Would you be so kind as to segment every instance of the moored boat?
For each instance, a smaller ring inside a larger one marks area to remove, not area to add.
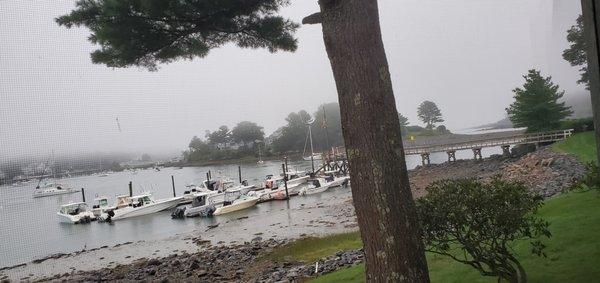
[[[329,188],[330,188],[330,185],[325,179],[321,178],[315,178],[317,179],[313,179],[309,180],[309,185],[301,189],[299,194],[305,196],[305,195],[309,195],[321,193],[325,191]]]
[[[89,210],[87,204],[83,202],[76,202],[78,203],[73,203],[62,205],[57,213],[59,220],[64,223],[77,224],[84,223],[88,223],[91,221],[97,219],[93,212]]]
[[[33,192],[33,198],[45,197],[50,196],[76,193],[80,191],[79,189],[75,189],[66,187],[64,185],[52,183],[46,183],[42,186],[38,185]]]
[[[237,211],[243,210],[249,208],[253,206],[259,201],[257,197],[242,195],[231,201],[226,201],[219,205],[215,205],[216,209],[213,213],[213,215],[221,215]]]
[[[175,207],[180,203],[183,197],[176,197],[159,200],[154,200],[150,194],[144,194],[130,197],[128,196],[121,196],[117,197],[117,203],[114,210],[109,210],[103,217],[106,221],[116,220],[134,217],[155,213]]]

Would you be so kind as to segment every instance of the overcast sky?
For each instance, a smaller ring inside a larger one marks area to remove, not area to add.
[[[206,58],[163,65],[158,72],[135,69],[113,69],[90,63],[89,54],[95,48],[86,40],[89,34],[85,28],[68,30],[57,26],[52,19],[71,11],[75,0],[0,0],[0,155],[47,154],[54,149],[58,154],[88,151],[133,150],[140,152],[177,151],[184,150],[193,135],[204,136],[205,130],[215,130],[220,125],[234,126],[238,121],[249,120],[264,126],[267,135],[283,124],[287,113],[304,109],[312,113],[321,103],[337,101],[334,82],[322,39],[320,25],[304,26],[298,31],[299,47],[297,52],[271,54],[264,50],[241,49],[231,46],[212,51]],[[560,58],[560,51],[566,47],[565,33],[579,13],[579,0],[380,0],[381,23],[398,109],[417,125],[416,108],[424,100],[433,100],[441,108],[448,128],[456,130],[496,121],[505,117],[505,109],[512,101],[512,89],[522,83],[522,76],[530,68],[540,68],[555,79],[570,95],[583,92],[576,84],[579,73]],[[318,10],[317,1],[293,0],[291,6],[284,9],[283,14],[298,22],[305,16]],[[116,118],[120,121],[122,132],[118,130]]]

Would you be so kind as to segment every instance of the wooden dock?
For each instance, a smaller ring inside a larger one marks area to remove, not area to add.
[[[482,148],[497,147],[502,148],[504,155],[509,156],[511,146],[530,144],[538,145],[564,140],[572,135],[573,129],[567,130],[536,133],[525,133],[521,131],[502,132],[490,134],[470,135],[453,135],[451,140],[439,139],[441,140],[429,139],[422,139],[418,141],[406,141],[404,144],[405,155],[421,155],[423,165],[430,165],[430,154],[438,152],[446,152],[448,156],[448,161],[456,161],[456,151],[465,150],[472,150],[474,159],[479,160],[483,159],[481,152]],[[347,174],[349,169],[345,155],[341,158],[337,158],[335,161],[325,161],[323,165],[318,168],[315,172],[328,172],[337,171],[341,174]]]
[[[404,150],[406,155],[421,155],[424,166],[429,164],[429,154],[437,152],[446,152],[448,155],[448,161],[456,161],[455,152],[461,150],[472,150],[474,155],[474,159],[482,159],[481,152],[482,148],[495,147],[501,147],[505,155],[510,155],[510,147],[516,145],[533,144],[537,146],[541,144],[554,142],[566,139],[572,135],[573,129],[567,130],[527,134],[525,133],[516,133],[513,135],[508,135],[486,138],[468,140],[468,141],[441,144],[427,145],[412,145],[405,146]]]

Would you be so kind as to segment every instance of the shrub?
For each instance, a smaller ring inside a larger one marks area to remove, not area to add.
[[[600,167],[597,163],[593,162],[589,162],[586,166],[587,171],[585,176],[582,179],[580,183],[584,188],[596,189],[600,190]]]
[[[575,133],[579,132],[583,132],[590,131],[594,130],[594,124],[592,118],[583,118],[585,119],[580,119],[566,120],[561,122],[561,129],[573,129]]]
[[[536,216],[537,209],[543,204],[541,197],[530,195],[525,187],[519,183],[503,181],[495,177],[489,184],[484,184],[472,179],[438,181],[427,188],[428,194],[416,202],[423,231],[424,242],[429,252],[448,256],[459,262],[472,266],[485,276],[494,276],[512,282],[526,282],[526,272],[509,247],[517,240],[531,239],[532,254],[545,257],[543,251],[545,247],[540,240],[541,236],[550,237],[549,224]]]

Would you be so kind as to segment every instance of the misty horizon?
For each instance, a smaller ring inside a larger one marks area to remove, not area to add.
[[[214,50],[205,58],[162,65],[156,73],[135,68],[113,69],[91,63],[89,53],[97,48],[88,42],[89,31],[83,28],[65,29],[54,22],[55,18],[71,11],[75,1],[39,1],[28,7],[18,1],[8,0],[0,3],[0,37],[11,39],[0,42],[0,130],[0,153],[4,158],[22,156],[48,156],[53,150],[57,156],[101,152],[118,152],[173,155],[185,150],[192,136],[204,137],[205,130],[213,131],[223,124],[232,128],[239,121],[251,121],[263,126],[267,137],[285,123],[285,117],[291,112],[305,110],[313,114],[320,104],[337,101],[337,93],[323,42],[320,26],[302,26],[298,31],[299,47],[296,53],[270,53],[264,50],[243,49],[230,45]],[[587,95],[585,88],[576,84],[579,74],[559,54],[567,47],[566,30],[574,23],[581,7],[577,1],[493,1],[399,1],[380,1],[382,31],[393,83],[398,111],[408,117],[411,125],[422,125],[416,114],[418,105],[425,100],[433,100],[441,109],[447,127],[453,131],[495,122],[506,117],[504,110],[513,100],[512,89],[523,84],[522,76],[531,68],[541,69],[543,74],[552,76],[569,98]],[[318,10],[316,2],[295,1],[281,13],[296,22]],[[435,17],[437,21],[429,21],[426,17]]]

